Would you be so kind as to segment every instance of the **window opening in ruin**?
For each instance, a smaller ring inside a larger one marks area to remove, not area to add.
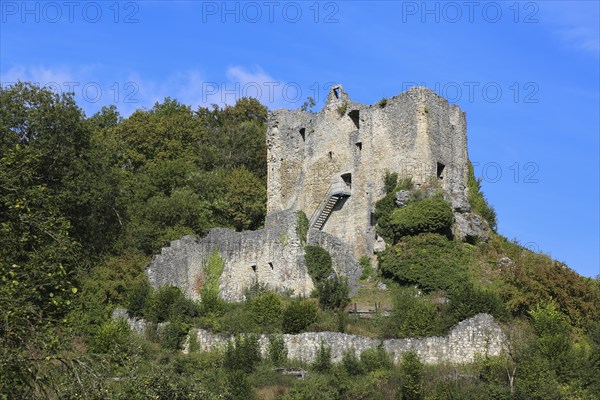
[[[304,142],[305,140],[305,128],[300,128],[299,132],[301,137]]]
[[[333,153],[330,151],[328,152],[328,156],[331,160],[332,158]]]
[[[362,150],[362,142],[358,142],[357,141],[356,146],[359,152]]]
[[[334,87],[333,90],[334,94],[336,98],[340,98],[340,88],[338,87]]]
[[[344,173],[346,174],[342,174],[341,177],[348,188],[351,188],[352,180],[351,173]]]
[[[353,110],[347,114],[349,115],[349,116],[353,122],[356,127],[356,129],[359,129],[359,122],[360,124],[359,117],[360,111],[358,110]]]
[[[445,165],[441,163],[438,162],[437,165],[437,172],[436,174],[438,179],[443,179],[444,177],[443,173],[445,168]]]
[[[258,272],[257,271],[257,267],[256,265],[252,265],[251,267],[254,273]]]
[[[274,269],[273,264],[274,263],[270,262],[268,264],[272,271]]]

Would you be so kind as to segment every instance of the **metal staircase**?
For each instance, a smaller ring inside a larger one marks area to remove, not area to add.
[[[309,227],[310,226],[321,231],[337,204],[343,199],[351,196],[350,186],[342,182],[337,182],[330,185],[326,195],[320,205],[311,218]]]

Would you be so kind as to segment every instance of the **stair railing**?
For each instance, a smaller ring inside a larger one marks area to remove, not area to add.
[[[319,215],[322,213],[328,202],[331,196],[337,193],[347,193],[348,185],[344,182],[333,182],[329,186],[325,195],[319,206],[312,215],[309,221],[309,227],[313,227],[317,220]]]

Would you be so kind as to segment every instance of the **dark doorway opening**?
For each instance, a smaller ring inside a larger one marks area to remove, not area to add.
[[[444,173],[445,165],[441,163],[438,162],[437,165],[437,170],[436,174],[438,179],[440,179],[440,180],[444,178]]]

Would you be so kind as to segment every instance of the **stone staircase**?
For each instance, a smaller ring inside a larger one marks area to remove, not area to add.
[[[333,183],[329,188],[325,197],[320,206],[310,219],[310,226],[321,231],[337,204],[343,199],[351,196],[351,192],[349,186],[344,183]]]

